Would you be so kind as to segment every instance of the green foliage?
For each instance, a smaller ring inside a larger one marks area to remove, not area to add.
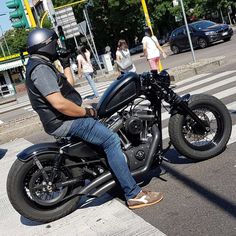
[[[44,19],[42,27],[44,28],[51,29],[53,25],[49,17],[45,17],[45,19]],[[40,21],[41,23],[41,18]]]
[[[146,24],[140,0],[93,0],[94,6],[93,8],[88,8],[88,11],[96,43],[96,44],[101,52],[107,45],[111,46],[115,51],[117,43],[117,41],[121,38],[128,40],[130,47],[134,42],[135,35],[141,40],[143,35],[143,29]],[[182,11],[180,5],[176,7],[173,6],[172,0],[146,0],[152,24],[154,29],[154,33],[161,36],[165,36],[178,26],[183,24],[182,15]],[[220,16],[219,9],[222,8],[223,14],[226,16],[228,6],[232,5],[236,5],[235,0],[183,0],[188,20],[190,21],[204,18],[211,19],[213,15]],[[82,8],[86,5],[84,4],[72,6],[78,23],[84,20]],[[54,6],[61,6],[77,0],[53,0]],[[176,22],[176,17],[181,21]]]
[[[9,47],[9,49],[12,55],[13,54],[20,53],[20,50],[23,49],[25,50],[26,49],[27,37],[30,31],[31,30],[25,29],[14,29],[7,31],[5,34],[5,38]],[[8,55],[5,44],[4,45],[4,50],[6,55]],[[0,52],[0,56],[3,56],[2,52]]]

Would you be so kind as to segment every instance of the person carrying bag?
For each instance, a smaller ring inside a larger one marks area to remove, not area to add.
[[[162,71],[160,69],[160,51],[165,59],[167,56],[166,54],[160,45],[157,39],[152,33],[151,29],[148,26],[145,30],[145,35],[142,40],[143,46],[144,55],[145,55],[149,63],[151,70],[157,70],[158,72]]]
[[[129,72],[136,72],[136,69],[132,61],[128,47],[126,41],[121,39],[118,43],[118,47],[116,53],[116,62],[118,69],[121,73],[122,74]]]

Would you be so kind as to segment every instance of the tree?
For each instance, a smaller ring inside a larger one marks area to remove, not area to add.
[[[101,53],[107,44],[112,47],[113,51],[116,50],[117,42],[121,37],[127,40],[130,47],[134,42],[135,35],[141,40],[143,33],[143,29],[146,24],[145,19],[140,0],[93,0],[94,6],[88,8],[88,11],[92,26],[96,44]],[[174,7],[172,1],[173,0],[147,0],[148,9],[155,34],[161,37],[166,36],[176,27],[183,24],[181,6]],[[189,22],[191,21],[205,18],[206,19],[220,20],[219,15],[219,8],[227,9],[230,4],[236,4],[234,0],[183,0],[187,17]],[[85,4],[81,5],[77,5],[73,7],[77,22],[80,22],[84,20],[82,10]],[[72,0],[53,0],[54,6],[60,6],[70,2],[75,2]],[[176,16],[181,20],[176,22]]]
[[[9,47],[11,54],[21,53],[20,52],[21,49],[26,50],[27,38],[30,31],[31,30],[23,29],[10,29],[12,30],[8,30],[5,34],[5,38]],[[0,56],[3,56],[1,51]],[[5,52],[7,52],[6,49],[5,47]]]

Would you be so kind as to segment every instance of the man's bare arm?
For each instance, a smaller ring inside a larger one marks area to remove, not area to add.
[[[70,67],[66,67],[64,70],[64,74],[66,77],[69,83],[73,86],[74,86],[74,82],[75,84],[74,80],[71,70],[71,68]]]
[[[56,92],[46,96],[46,98],[53,107],[60,112],[68,116],[73,117],[85,117],[86,115],[86,110],[67,99],[63,97],[61,93],[60,92]]]

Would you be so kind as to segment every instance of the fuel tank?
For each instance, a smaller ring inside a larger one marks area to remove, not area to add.
[[[140,95],[141,89],[141,84],[139,76],[135,73],[131,72],[120,76],[109,86],[101,98],[97,106],[97,110],[99,118],[102,118],[107,117],[113,114],[128,104]]]

